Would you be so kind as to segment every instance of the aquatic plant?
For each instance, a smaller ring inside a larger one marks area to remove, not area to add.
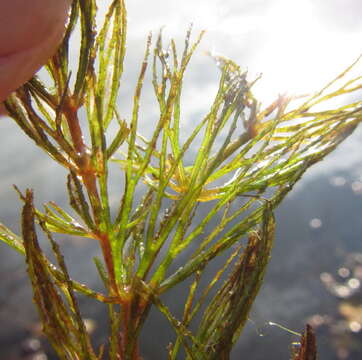
[[[42,210],[35,207],[31,190],[17,190],[24,204],[21,218],[22,236],[16,235],[4,225],[0,225],[0,238],[26,258],[27,267],[44,332],[61,359],[102,359],[107,351],[110,359],[136,360],[141,358],[139,337],[151,308],[158,309],[169,321],[175,332],[175,341],[165,350],[169,359],[227,359],[247,320],[249,312],[262,283],[273,245],[275,223],[273,212],[309,167],[324,158],[354,131],[361,119],[362,101],[354,100],[343,105],[322,107],[323,103],[356,93],[362,86],[361,77],[348,78],[351,66],[319,91],[302,97],[282,95],[266,108],[253,96],[254,81],[231,60],[220,56],[214,58],[220,70],[219,86],[210,108],[185,136],[183,132],[182,98],[190,95],[183,88],[184,75],[203,34],[192,41],[191,28],[187,33],[183,50],[179,53],[173,39],[165,48],[161,32],[154,43],[149,35],[134,94],[132,117],[126,120],[116,105],[126,49],[127,16],[124,0],[112,0],[100,30],[96,26],[96,0],[74,0],[64,43],[46,67],[51,80],[47,83],[35,77],[7,99],[6,108],[11,117],[37,146],[68,171],[67,188],[72,214],[51,201]],[[54,234],[74,235],[98,241],[103,256],[94,260],[104,285],[104,293],[94,291],[70,276]],[[95,351],[81,315],[77,299],[79,295],[94,298],[109,308],[110,342]],[[152,74],[152,83],[159,110],[151,135],[148,139],[141,132],[140,114],[143,85],[149,66]],[[162,294],[192,278],[181,319],[177,318],[164,303]],[[109,189],[111,162],[119,165],[117,169],[123,175],[123,191],[117,208],[111,207]],[[315,358],[315,340],[311,328],[307,327],[301,347],[293,356],[298,360]],[[81,38],[76,69],[72,69],[70,40],[75,29],[79,29]],[[51,263],[40,247],[37,233],[42,230],[51,244],[56,263]],[[210,261],[222,255],[228,257],[220,269],[213,269]],[[202,282],[205,270],[214,271],[212,281]],[[206,205],[208,210],[200,212]]]

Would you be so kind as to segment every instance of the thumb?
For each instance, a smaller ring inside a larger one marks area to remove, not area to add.
[[[9,94],[30,79],[39,68],[46,63],[51,56],[55,53],[63,37],[71,0],[13,0],[9,1],[0,1],[0,102],[6,99]]]

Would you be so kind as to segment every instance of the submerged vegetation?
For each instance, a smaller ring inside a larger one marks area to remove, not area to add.
[[[253,95],[252,89],[255,82],[232,61],[222,57],[215,58],[220,71],[219,85],[210,108],[184,139],[181,135],[183,126],[182,101],[189,94],[183,88],[184,75],[203,34],[192,40],[191,29],[187,33],[184,46],[180,53],[174,41],[164,46],[161,32],[155,41],[149,36],[134,93],[132,117],[127,120],[116,105],[126,48],[127,17],[124,0],[112,0],[100,30],[96,28],[96,0],[75,0],[62,46],[46,67],[52,81],[48,85],[35,77],[12,95],[6,102],[7,111],[25,133],[54,160],[68,170],[67,187],[72,214],[51,202],[42,209],[35,208],[32,190],[17,190],[24,205],[22,215],[22,237],[16,235],[4,225],[0,225],[0,238],[25,257],[36,303],[45,333],[61,359],[141,359],[139,337],[151,308],[156,308],[168,319],[175,332],[175,341],[164,351],[168,359],[229,359],[231,350],[243,329],[253,302],[261,286],[273,245],[275,223],[273,212],[309,167],[325,157],[353,132],[361,120],[362,100],[333,107],[322,105],[330,100],[348,99],[362,88],[361,77],[351,78],[349,72],[354,64],[319,91],[304,97],[280,96],[266,108]],[[56,234],[71,235],[97,240],[103,257],[93,259],[105,286],[103,293],[94,291],[81,283],[82,279],[71,279],[55,238]],[[94,298],[108,307],[110,327],[109,343],[96,350],[93,346],[80,311],[77,298],[81,295]],[[152,73],[152,83],[159,110],[151,136],[146,139],[139,118],[143,85],[147,71]],[[192,278],[182,317],[176,318],[162,300],[162,294]],[[109,187],[111,162],[116,163],[123,177],[121,198],[117,207],[110,207]],[[312,329],[308,325],[298,348],[292,356],[297,360],[315,359],[316,347]],[[201,281],[205,270],[213,259],[226,253],[229,258],[206,285]],[[70,56],[75,57],[69,43],[74,30],[79,28],[81,35],[77,69],[70,69]],[[43,230],[51,245],[57,263],[51,263],[40,247],[37,234]],[[198,210],[206,205],[209,211],[200,217]]]

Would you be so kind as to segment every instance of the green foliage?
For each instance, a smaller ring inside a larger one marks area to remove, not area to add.
[[[219,86],[210,109],[182,141],[182,97],[189,95],[183,89],[184,74],[203,34],[191,42],[191,28],[187,33],[184,48],[179,56],[174,40],[165,49],[161,32],[153,46],[149,36],[134,95],[132,118],[126,121],[117,110],[117,98],[125,55],[127,18],[124,0],[111,1],[103,26],[98,30],[96,26],[96,0],[78,0],[73,2],[72,13],[63,45],[46,67],[53,82],[50,87],[34,77],[6,101],[7,110],[23,131],[47,154],[69,171],[67,186],[70,204],[74,212],[70,214],[54,203],[48,203],[42,211],[34,208],[31,190],[20,196],[24,203],[21,239],[1,224],[0,239],[25,256],[36,302],[45,332],[61,359],[101,359],[104,347],[97,356],[93,349],[78,307],[75,292],[94,298],[108,305],[111,328],[110,341],[107,347],[110,359],[140,359],[138,338],[151,307],[160,310],[175,328],[176,340],[168,349],[168,359],[178,359],[184,354],[186,359],[227,359],[247,320],[249,311],[260,288],[273,245],[274,225],[273,211],[310,166],[321,160],[351,134],[361,120],[361,100],[323,110],[322,104],[352,94],[362,88],[361,77],[348,79],[350,67],[320,91],[304,97],[281,96],[266,108],[253,96],[252,88],[256,80],[250,81],[235,63],[223,57],[215,57],[220,70]],[[63,258],[51,233],[74,235],[97,240],[102,251],[104,261],[96,260],[96,265],[105,286],[104,294],[96,292],[70,278]],[[152,82],[159,109],[159,115],[149,140],[139,133],[142,87],[151,62]],[[182,319],[176,319],[161,299],[161,295],[189,278],[194,278],[185,305]],[[109,208],[109,166],[111,161],[118,163],[124,178],[124,186],[118,209]],[[201,286],[201,278],[210,261],[224,253],[230,257],[205,288]],[[79,25],[81,33],[78,65],[73,77],[69,63],[70,53],[69,42],[73,32]],[[42,251],[37,240],[36,222],[51,242],[57,264],[51,264]],[[203,217],[197,211],[207,204],[209,210]],[[118,132],[110,132],[110,123],[118,123]],[[80,109],[85,109],[86,124],[80,117]],[[191,160],[189,153],[191,148],[198,150]],[[138,203],[136,197],[142,190],[144,195]],[[87,144],[83,133],[89,133],[90,139]]]

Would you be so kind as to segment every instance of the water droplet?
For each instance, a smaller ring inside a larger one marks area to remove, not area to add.
[[[355,194],[358,195],[362,194],[362,182],[358,181],[356,181],[352,183],[351,186],[352,189]]]
[[[88,318],[85,318],[84,320],[84,324],[87,332],[88,334],[92,334],[95,330],[97,326],[96,321],[92,319]]]
[[[332,186],[344,186],[346,183],[346,179],[344,177],[340,176],[334,176],[330,178],[329,181]]]
[[[349,278],[347,285],[348,283],[348,286],[352,289],[358,289],[360,286],[360,280],[359,280],[355,278],[351,278],[350,280]]]
[[[322,221],[318,218],[312,218],[314,219],[310,220],[309,225],[311,228],[316,229],[320,228],[322,225]]]
[[[324,272],[320,274],[320,278],[323,283],[327,284],[327,285],[332,283],[333,281],[334,283],[334,280],[331,274],[326,272]]]
[[[357,321],[352,321],[349,323],[349,327],[352,332],[356,333],[360,332],[362,328],[361,324]]]
[[[347,278],[350,274],[350,270],[347,268],[343,267],[339,269],[338,272],[339,276],[344,277],[342,278]]]
[[[324,317],[318,314],[316,314],[311,317],[309,321],[312,326],[315,327],[321,326],[325,322]]]
[[[351,294],[351,289],[349,287],[342,285],[338,285],[340,286],[335,286],[334,290],[335,290],[336,295],[342,298],[346,298],[350,296]]]
[[[39,340],[35,338],[31,338],[27,339],[23,342],[22,347],[23,350],[28,353],[33,353],[39,351],[41,347],[41,344]]]
[[[80,228],[82,227],[81,224],[77,223],[79,222],[74,221],[73,220],[71,224],[75,227]]]

